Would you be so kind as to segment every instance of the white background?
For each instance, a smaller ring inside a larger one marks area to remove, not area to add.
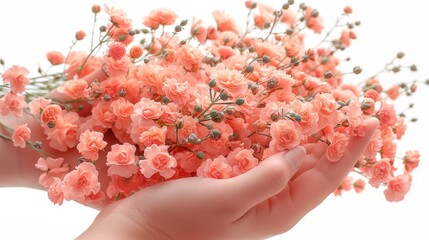
[[[421,165],[415,172],[411,191],[401,203],[386,203],[381,189],[375,190],[368,188],[363,194],[347,193],[341,198],[331,196],[319,207],[310,213],[291,231],[272,239],[311,239],[318,238],[335,240],[350,239],[408,239],[412,240],[429,239],[428,175],[429,171],[427,138],[429,118],[427,106],[429,89],[419,85],[419,92],[412,101],[417,105],[408,115],[420,118],[419,122],[409,125],[407,136],[399,143],[398,153],[403,153],[408,149],[419,149],[422,154]],[[429,78],[429,71],[425,59],[428,55],[428,25],[427,12],[429,2],[424,0],[394,0],[388,1],[328,0],[323,1],[309,0],[307,4],[318,8],[327,26],[331,26],[345,5],[350,5],[354,8],[353,19],[362,21],[361,27],[356,30],[359,39],[353,43],[347,56],[351,56],[353,64],[362,66],[364,72],[361,77],[367,77],[376,72],[400,50],[406,53],[404,64],[416,63],[420,73],[414,74],[403,73],[395,77],[384,75],[384,81],[396,82],[401,81],[424,80]],[[92,16],[90,10],[92,3],[104,3],[84,0],[66,1],[8,1],[2,0],[0,4],[0,58],[5,59],[8,65],[17,64],[24,65],[34,71],[38,63],[46,65],[45,56],[46,52],[52,50],[67,51],[76,30],[90,31]],[[61,207],[51,205],[45,192],[29,189],[5,188],[0,190],[0,239],[73,239],[88,227],[98,212],[68,201]],[[243,1],[224,0],[210,1],[143,1],[123,1],[116,3],[112,0],[106,3],[125,9],[132,18],[136,26],[141,26],[141,18],[150,10],[156,7],[167,7],[174,10],[185,19],[195,16],[205,19],[205,23],[213,23],[210,14],[213,9],[224,9],[243,23],[246,11],[243,7]],[[279,8],[283,1],[266,1]],[[411,99],[404,98],[404,107]]]

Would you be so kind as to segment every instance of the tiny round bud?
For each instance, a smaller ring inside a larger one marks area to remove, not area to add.
[[[126,95],[126,90],[122,88],[119,90],[119,96],[121,97],[125,97]]]
[[[229,98],[228,94],[226,92],[222,92],[220,95],[220,99],[225,101],[226,100]]]
[[[358,66],[357,66],[353,68],[353,73],[358,74],[360,74],[362,72],[362,68]]]
[[[287,3],[286,3],[282,5],[282,9],[285,10],[287,10],[288,9],[290,5]]]
[[[52,121],[48,121],[46,125],[47,125],[48,128],[54,128],[55,127],[55,123]]]
[[[266,64],[270,62],[270,57],[266,55],[265,54],[262,58],[262,62]]]
[[[185,19],[180,22],[180,26],[182,26],[182,27],[187,25],[188,21],[189,20]]]
[[[270,89],[268,90],[275,88],[278,84],[278,82],[272,78],[270,78],[267,82],[267,89]]]
[[[236,109],[232,106],[228,106],[224,111],[225,113],[230,115],[234,114],[235,110]]]
[[[287,35],[291,35],[295,32],[291,29],[287,29],[286,32]]]
[[[214,109],[215,110],[211,110],[210,113],[210,117],[213,118],[217,117],[219,115],[219,111]]]
[[[215,117],[212,117],[212,120],[217,123],[223,122],[222,121],[224,118],[224,114],[221,112],[218,113],[220,114]]]
[[[316,18],[319,16],[319,11],[317,9],[313,9],[315,10],[312,10],[311,15],[311,17]]]
[[[235,141],[239,139],[239,135],[238,134],[234,132],[233,134],[228,136],[228,140],[231,141]]]
[[[343,11],[345,12],[343,13],[350,14],[352,13],[352,8],[350,6],[345,6],[347,7],[344,7]]]
[[[266,23],[265,22],[263,26],[266,30],[267,29],[271,27],[271,23],[267,22]]]
[[[82,111],[84,108],[84,106],[82,105],[78,105],[77,110],[78,111]]]
[[[163,97],[161,102],[164,104],[167,104],[171,101],[168,99],[169,98],[165,96]]]
[[[213,88],[214,87],[216,86],[216,80],[214,79],[210,80],[208,83],[209,87]]]
[[[194,111],[197,112],[202,112],[203,110],[201,106],[199,105],[195,105],[194,107]]]
[[[182,26],[178,25],[176,26],[175,27],[175,32],[177,33],[182,31]]]
[[[211,130],[211,131],[209,135],[211,139],[215,140],[215,141],[220,139],[221,137],[221,133],[218,129],[215,129]]]
[[[206,123],[206,128],[210,130],[213,129],[213,124],[212,123],[208,123],[207,125]]]
[[[189,143],[196,144],[200,144],[201,142],[201,141],[197,136],[196,134],[192,133],[188,136],[188,138],[187,139]]]
[[[413,65],[410,66],[410,70],[414,72],[417,71],[417,66],[413,64]]]
[[[395,66],[392,68],[392,72],[396,73],[399,72],[400,72],[400,66]]]
[[[205,157],[205,156],[204,152],[200,151],[196,153],[198,154],[197,155],[198,159],[204,159]]]
[[[248,48],[249,53],[252,53],[256,51],[254,47],[252,46]]]
[[[244,104],[245,100],[241,98],[237,98],[235,102],[238,106],[239,104],[239,106]]]
[[[105,94],[107,95],[104,95],[103,100],[107,102],[111,100],[112,98],[109,94]]]
[[[399,59],[403,58],[405,54],[402,52],[398,52],[396,57]]]
[[[294,0],[288,0],[288,4],[291,5],[295,4],[294,3]]]
[[[360,26],[361,22],[360,21],[356,21],[355,24],[356,26]]]
[[[301,10],[306,10],[307,8],[308,7],[304,4],[306,3],[301,3],[299,6]]]
[[[295,114],[294,118],[297,122],[301,122],[302,120],[302,119],[301,115],[297,114]]]
[[[94,4],[91,9],[94,14],[96,14],[100,12],[101,10],[101,9],[100,5],[96,4]]]
[[[36,141],[33,143],[33,147],[37,149],[41,149],[42,147],[42,142],[40,141]]]
[[[333,75],[331,71],[328,71],[324,73],[324,78],[328,79],[333,77]]]
[[[412,84],[410,87],[410,91],[413,93],[416,92],[417,88],[417,85],[416,84]]]
[[[104,32],[107,31],[107,30],[106,26],[100,26],[99,28],[100,32]]]
[[[143,34],[146,34],[150,32],[148,29],[143,29],[141,30]]]
[[[146,58],[143,60],[145,64],[149,63],[150,62],[150,58]]]
[[[75,35],[76,40],[80,41],[78,40],[83,40],[86,35],[87,34],[83,31],[77,31]]]
[[[251,73],[255,70],[254,69],[253,65],[246,65],[245,70],[244,68],[244,73]]]
[[[273,113],[272,115],[271,113],[271,119],[272,121],[276,121],[280,118],[279,117],[277,113]]]
[[[413,118],[412,117],[411,122],[417,122],[419,120],[417,118]]]
[[[176,124],[176,128],[179,129],[183,128],[183,123],[181,120],[177,123]]]
[[[129,53],[132,58],[136,59],[142,56],[143,52],[143,47],[138,45],[136,45],[130,48]]]

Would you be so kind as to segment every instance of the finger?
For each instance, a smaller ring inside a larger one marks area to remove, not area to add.
[[[231,179],[227,179],[230,181],[224,186],[228,188],[225,192],[229,192],[233,194],[232,199],[227,199],[227,201],[232,201],[232,205],[234,203],[240,204],[244,212],[265,200],[281,192],[287,185],[290,179],[299,168],[303,161],[305,154],[305,148],[301,147],[297,147],[287,152],[281,152],[276,154],[265,160],[259,165],[253,169],[241,175]]]
[[[325,153],[327,146],[327,144],[320,141],[316,142],[318,143],[305,144],[304,146],[306,149],[307,154],[306,155],[304,159],[304,161],[302,165],[299,169],[291,179],[291,181],[292,181],[310,169],[313,169],[316,165],[317,163]]]
[[[366,121],[365,137],[355,137],[351,139],[344,155],[339,161],[335,163],[331,162],[324,157],[319,161],[314,168],[309,170],[298,177],[294,181],[290,183],[290,195],[293,202],[291,211],[299,215],[299,219],[319,204],[334,190],[338,187],[340,183],[347,175],[361,156],[369,143],[379,123],[377,119],[370,119]]]

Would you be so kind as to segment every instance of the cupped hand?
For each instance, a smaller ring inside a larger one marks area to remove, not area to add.
[[[95,238],[114,239],[262,239],[288,231],[306,214],[321,203],[333,190],[337,188],[342,180],[351,170],[364,151],[378,125],[378,120],[369,118],[366,123],[366,133],[364,137],[356,137],[351,139],[345,154],[336,164],[326,160],[325,154],[326,144],[322,143],[312,144],[295,148],[286,153],[279,153],[267,159],[257,167],[246,173],[231,179],[216,180],[212,179],[193,178],[181,179],[167,182],[146,188],[127,198],[114,203],[102,210],[88,230],[79,237],[79,239],[91,239]]]

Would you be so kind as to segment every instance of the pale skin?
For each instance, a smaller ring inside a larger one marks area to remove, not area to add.
[[[324,157],[326,144],[321,142],[307,145],[274,155],[252,170],[235,178],[222,180],[195,178],[189,178],[170,181],[146,188],[127,198],[104,206],[92,224],[78,239],[186,239],[261,239],[287,232],[303,217],[322,202],[340,183],[343,178],[349,173],[364,151],[378,125],[377,119],[368,119],[366,124],[364,137],[355,137],[351,139],[344,156],[336,164],[329,161]],[[8,157],[0,159],[0,186],[20,186],[40,188],[37,178],[42,173],[34,167],[39,155],[32,150],[16,148],[8,141],[0,139],[0,152],[10,153]],[[36,127],[36,123],[29,119],[17,119],[13,117],[2,117],[1,122],[13,126],[23,121],[32,122],[32,139],[43,139],[42,131]],[[75,166],[78,153],[73,150],[62,153],[49,150],[66,159]],[[101,176],[106,176],[106,167],[102,164],[96,164]],[[105,187],[108,180],[101,177],[100,181]],[[58,92],[50,96],[62,97]],[[95,73],[87,79],[94,79]],[[111,138],[109,143],[113,143],[115,139]],[[104,155],[98,162],[102,163]],[[0,132],[7,133],[2,128]]]

